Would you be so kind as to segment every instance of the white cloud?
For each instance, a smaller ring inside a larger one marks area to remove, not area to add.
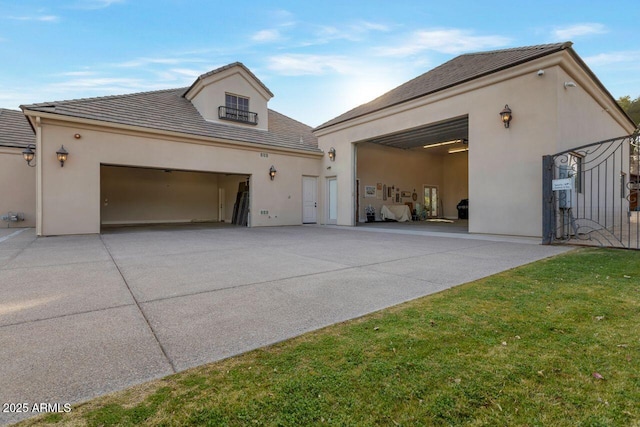
[[[126,0],[77,0],[73,8],[78,9],[93,10],[107,8],[115,4],[124,3]]]
[[[171,72],[179,75],[188,77],[192,78],[196,78],[207,71],[208,70],[200,70],[181,68],[175,68],[168,70]]]
[[[574,38],[588,35],[597,34],[603,34],[608,32],[607,28],[603,24],[595,23],[582,23],[564,27],[557,28],[553,31],[553,35],[556,39],[563,40],[570,40]]]
[[[605,66],[613,64],[622,63],[627,63],[632,62],[637,64],[640,60],[640,50],[635,51],[623,51],[604,53],[590,56],[583,59],[590,66]]]
[[[362,31],[375,31],[386,32],[390,31],[390,27],[384,24],[375,23],[364,21],[361,22],[352,26],[354,29]]]
[[[339,74],[348,74],[353,73],[356,69],[352,63],[344,56],[330,55],[292,54],[281,55],[273,56],[268,59],[268,69],[276,72],[281,75],[291,76],[310,75],[322,75],[331,72],[335,72]]]
[[[474,35],[469,31],[457,29],[438,29],[434,30],[420,30],[415,32],[405,39],[406,41],[398,45],[387,47],[382,47],[377,49],[379,54],[385,56],[396,56],[401,57],[415,55],[424,51],[432,51],[449,54],[457,54],[490,48],[503,47],[509,43],[510,39],[506,37],[495,35],[484,36]]]
[[[95,75],[95,72],[89,71],[73,71],[71,72],[66,72],[58,74],[61,76],[68,77],[82,77],[86,76]]]
[[[90,89],[102,89],[114,87],[127,88],[140,88],[142,84],[141,79],[129,78],[98,77],[96,78],[84,78],[74,79],[64,82],[50,84],[49,87],[54,88],[67,90]]]
[[[281,35],[279,30],[275,29],[267,29],[256,32],[251,38],[254,41],[261,43],[265,43],[277,41],[281,39]]]
[[[325,44],[335,40],[359,41],[364,39],[368,34],[374,31],[381,32],[388,32],[390,29],[387,25],[365,21],[361,21],[343,27],[329,26],[317,26],[314,32],[315,40],[310,42],[305,43],[306,45],[321,44]]]
[[[61,19],[57,16],[53,15],[41,15],[39,16],[12,16],[8,17],[9,19],[23,21],[28,21],[49,22],[57,22]]]
[[[134,68],[153,65],[170,65],[190,63],[198,63],[205,62],[205,60],[200,58],[192,58],[172,57],[160,58],[143,57],[119,63],[110,64],[115,67],[128,68]]]

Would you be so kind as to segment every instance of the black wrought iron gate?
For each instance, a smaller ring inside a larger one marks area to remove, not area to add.
[[[579,147],[549,156],[543,156],[543,244],[552,244],[565,243],[636,249],[640,249],[640,206],[638,199],[640,188],[640,136],[636,134],[599,142]]]

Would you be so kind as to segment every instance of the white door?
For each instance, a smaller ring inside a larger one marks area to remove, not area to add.
[[[317,222],[317,178],[313,177],[303,177],[303,223],[308,224]]]
[[[327,224],[337,224],[337,199],[338,201],[337,192],[337,182],[336,178],[328,178],[327,183],[327,191],[328,209]]]

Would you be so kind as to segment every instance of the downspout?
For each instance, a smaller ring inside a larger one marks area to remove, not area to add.
[[[36,134],[36,151],[37,155],[36,168],[36,236],[43,236],[42,219],[43,208],[42,187],[42,169],[43,165],[42,134],[41,120],[39,116],[35,120],[36,124],[35,128]]]

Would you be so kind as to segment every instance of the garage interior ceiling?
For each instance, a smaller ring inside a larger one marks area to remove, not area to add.
[[[455,118],[440,122],[377,137],[363,141],[402,149],[412,149],[451,140],[468,140],[468,115]]]

